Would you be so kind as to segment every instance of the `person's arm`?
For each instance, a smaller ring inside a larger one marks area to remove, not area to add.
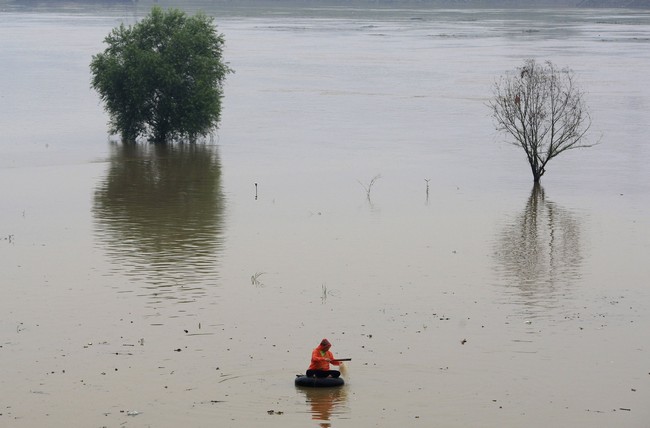
[[[333,355],[329,350],[327,353],[327,357],[329,358],[330,365],[331,364],[338,366],[341,364],[339,361],[336,361]]]

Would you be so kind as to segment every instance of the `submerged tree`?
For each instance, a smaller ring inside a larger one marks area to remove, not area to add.
[[[493,86],[494,97],[489,103],[498,130],[511,136],[511,143],[522,148],[525,152],[533,174],[534,182],[539,182],[545,171],[545,167],[550,160],[566,150],[592,146],[582,141],[591,124],[591,119],[585,104],[584,95],[575,82],[574,73],[569,69],[559,69],[550,61],[540,64],[529,58],[516,72],[501,77]]]
[[[93,56],[90,66],[92,75],[91,85],[100,95],[110,116],[110,132],[121,134],[122,140],[131,142],[141,137],[147,137],[151,142],[164,143],[179,139],[186,139],[192,142],[211,133],[219,124],[224,78],[231,70],[222,59],[224,36],[217,33],[213,20],[202,13],[189,17],[182,11],[175,9],[164,10],[156,5],[147,17],[132,26],[119,25],[104,40],[108,46],[105,51]]]

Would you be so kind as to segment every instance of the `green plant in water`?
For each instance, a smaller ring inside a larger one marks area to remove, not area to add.
[[[265,273],[263,272],[257,272],[251,276],[251,284],[257,287],[263,287],[264,285],[260,280],[259,278]]]
[[[164,10],[158,6],[154,6],[149,15],[139,22],[128,27],[123,24],[113,30],[105,39],[106,50],[93,56],[90,66],[92,76],[91,85],[99,94],[110,117],[110,132],[120,134],[124,142],[133,142],[143,136],[151,142],[162,144],[176,140],[194,142],[197,138],[209,135],[216,128],[220,118],[223,80],[232,71],[222,59],[224,35],[218,34],[211,18],[202,13],[189,17],[182,11],[177,9]]]

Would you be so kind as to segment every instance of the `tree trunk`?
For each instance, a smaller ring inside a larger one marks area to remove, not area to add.
[[[542,174],[543,174],[543,168],[540,172],[540,169],[536,166],[531,163],[531,171],[534,179],[534,183],[536,183],[536,184],[540,182]]]

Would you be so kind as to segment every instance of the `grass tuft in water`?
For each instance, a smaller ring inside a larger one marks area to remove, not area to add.
[[[263,272],[257,272],[251,276],[251,284],[257,287],[263,287],[264,285],[260,280],[259,278],[265,273]]]

